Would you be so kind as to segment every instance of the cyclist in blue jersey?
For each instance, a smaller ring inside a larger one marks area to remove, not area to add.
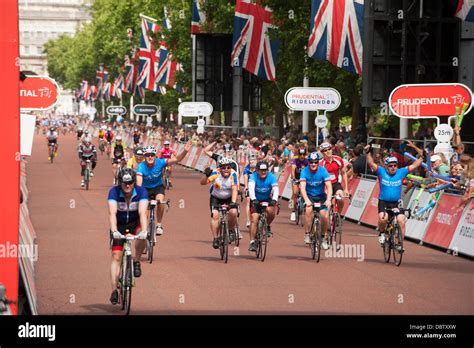
[[[155,147],[151,146],[144,148],[144,152],[145,160],[137,167],[137,185],[146,188],[149,196],[150,200],[155,199],[159,201],[163,201],[165,197],[165,190],[163,184],[162,177],[163,169],[167,166],[180,162],[190,150],[193,142],[189,141],[185,145],[184,150],[174,158],[164,159],[156,158],[156,154],[157,152]],[[164,205],[160,204],[157,207],[157,211],[155,215],[156,229],[156,235],[162,235],[163,233],[162,220],[164,212]]]
[[[306,159],[307,152],[305,147],[300,147],[298,150],[298,157],[292,159],[291,175],[292,183],[292,196],[291,200],[293,209],[290,218],[291,221],[296,221],[296,214],[297,200],[299,192],[299,183],[300,173],[309,163],[307,157]]]
[[[141,276],[140,258],[146,245],[146,236],[148,198],[145,188],[135,186],[136,180],[136,175],[133,169],[126,168],[119,174],[119,185],[111,188],[109,192],[108,198],[110,233],[112,253],[111,274],[112,293],[110,298],[110,302],[115,305],[118,301],[117,281],[119,276],[120,266],[123,250],[124,240],[120,238],[126,234],[126,229],[131,234],[138,234],[139,239],[135,243],[135,253],[133,265],[135,278]],[[142,231],[141,225],[145,227]]]
[[[310,232],[313,215],[313,203],[320,203],[322,204],[320,212],[321,222],[321,230],[324,235],[324,239],[322,243],[322,248],[327,250],[329,247],[327,237],[327,232],[329,224],[329,215],[328,210],[331,204],[331,199],[333,191],[332,187],[331,178],[328,172],[324,167],[319,165],[321,158],[317,152],[313,152],[308,156],[309,165],[302,170],[300,177],[300,184],[301,194],[305,202],[305,234],[304,241],[307,245],[311,243],[310,236]]]
[[[245,167],[243,171],[244,185],[245,192],[246,206],[246,227],[248,228],[250,225],[250,201],[248,189],[248,185],[250,176],[254,173],[256,169],[256,165],[257,161],[256,156],[254,153],[250,153],[249,156],[249,164]]]
[[[409,173],[413,171],[421,165],[423,161],[423,157],[421,155],[413,164],[398,169],[398,160],[396,157],[392,156],[387,157],[384,161],[385,168],[376,164],[370,152],[371,145],[367,145],[364,150],[367,154],[367,163],[376,174],[378,178],[380,189],[378,208],[378,219],[379,241],[383,246],[385,239],[384,233],[388,220],[388,215],[385,211],[385,209],[397,208],[401,206],[401,195],[403,180]],[[403,238],[405,235],[406,225],[405,227],[406,217],[402,214],[396,214],[398,222],[402,231]]]
[[[269,164],[261,160],[256,167],[256,171],[249,177],[249,195],[251,202],[251,208],[250,210],[251,214],[250,237],[249,251],[257,252],[257,247],[255,238],[258,220],[263,208],[259,203],[264,202],[268,202],[270,206],[266,207],[268,228],[267,234],[271,235],[270,226],[275,217],[275,206],[277,202],[279,194],[278,182],[276,177],[271,173],[268,172]]]

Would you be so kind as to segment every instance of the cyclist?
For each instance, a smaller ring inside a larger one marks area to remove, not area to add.
[[[256,156],[254,153],[250,153],[249,156],[249,164],[245,167],[243,171],[244,185],[246,204],[246,227],[248,228],[250,225],[250,201],[248,187],[249,177],[255,172],[257,160],[256,161]]]
[[[411,165],[400,168],[398,168],[398,159],[391,155],[384,160],[385,167],[380,166],[375,163],[370,151],[371,145],[367,145],[364,150],[367,154],[367,162],[370,167],[376,174],[379,180],[380,190],[378,208],[378,219],[379,241],[383,246],[385,239],[385,233],[384,233],[388,220],[388,216],[384,209],[397,208],[401,205],[401,198],[402,182],[405,177],[421,165],[423,161],[423,156],[421,156]],[[396,217],[401,228],[403,239],[405,235],[405,223],[406,219],[403,214],[396,213]]]
[[[136,170],[138,166],[144,159],[144,151],[142,147],[136,147],[134,150],[134,156],[130,159],[128,160],[127,164],[127,168],[131,168],[135,170]]]
[[[185,144],[184,150],[174,158],[166,159],[156,159],[156,148],[152,146],[147,146],[144,150],[145,160],[137,167],[137,185],[147,188],[149,199],[155,199],[159,201],[163,201],[165,196],[165,191],[162,179],[162,172],[164,167],[172,165],[181,161],[189,151],[192,146],[191,140]],[[163,228],[161,224],[165,207],[161,204],[157,206],[157,213],[155,214],[156,224],[156,235],[163,235]]]
[[[133,137],[133,141],[134,147],[138,146],[140,142],[141,134],[139,130],[135,128],[134,130]]]
[[[48,160],[51,160],[51,157],[49,155],[49,148],[50,146],[54,146],[54,157],[57,157],[58,145],[58,141],[57,143],[58,138],[58,134],[55,128],[54,127],[50,127],[46,135],[46,137],[48,144]]]
[[[278,182],[276,177],[268,171],[269,167],[268,163],[261,161],[256,164],[256,171],[249,177],[249,195],[251,202],[251,207],[250,211],[251,215],[249,251],[257,252],[257,247],[255,239],[258,220],[260,215],[263,211],[260,203],[264,202],[268,202],[270,206],[266,207],[268,228],[266,233],[271,236],[271,231],[270,226],[275,217],[275,206],[277,202],[279,194]]]
[[[163,143],[163,148],[161,148],[158,154],[158,158],[167,159],[168,159],[172,158],[176,156],[176,152],[170,145],[170,141],[166,139]],[[172,167],[168,167],[169,182],[170,186],[172,186],[171,181]]]
[[[104,138],[106,131],[105,133],[106,127],[104,126],[102,126],[99,131],[98,134],[99,141],[102,141]]]
[[[307,151],[305,147],[302,146],[298,148],[298,157],[292,159],[291,175],[292,183],[293,183],[292,188],[292,195],[293,209],[290,217],[290,221],[296,221],[296,217],[297,199],[299,191],[299,182],[300,174],[303,169],[308,166],[309,163],[306,157]]]
[[[81,140],[82,137],[84,132],[83,133],[83,129],[82,127],[78,127],[76,134],[78,142],[80,140]]]
[[[333,149],[331,143],[325,142],[320,145],[320,151],[324,157],[321,161],[320,165],[326,169],[330,175],[332,187],[332,192],[340,197],[345,196],[349,196],[348,187],[348,178],[343,159],[341,157],[333,155]],[[338,209],[341,213],[345,202],[342,199],[338,200],[337,199]],[[341,180],[344,184],[344,190],[341,184]]]
[[[95,169],[97,162],[97,154],[96,150],[95,145],[93,145],[90,137],[86,137],[79,146],[78,153],[80,161],[81,167],[81,175],[82,179],[81,183],[81,187],[85,187],[84,176],[86,165],[86,160],[91,160],[92,168],[90,175],[91,177],[94,176],[93,171]]]
[[[122,142],[122,138],[119,134],[114,141],[111,146],[112,152],[112,159],[114,182],[115,184],[115,180],[117,173],[118,170],[121,165],[122,160],[125,160],[125,153],[126,145]]]
[[[214,141],[203,149],[207,156],[211,157],[213,159],[218,163],[218,162],[221,157],[225,157],[231,160],[231,166],[234,171],[236,171],[238,179],[240,177],[239,174],[240,174],[239,167],[237,163],[233,158],[233,152],[232,145],[226,142],[223,146],[223,155],[220,155],[211,151],[212,148],[216,145],[217,141]]]
[[[230,238],[231,241],[235,239],[235,228],[237,220],[237,210],[238,182],[237,173],[230,167],[231,160],[224,157],[218,161],[219,168],[212,171],[210,168],[206,168],[205,175],[201,180],[201,185],[212,184],[210,190],[211,227],[211,231],[213,236],[213,240],[212,245],[214,249],[219,249],[219,244],[218,232],[219,228],[219,213],[218,208],[222,205],[229,205],[229,209],[228,218]]]
[[[146,241],[147,233],[146,229],[142,230],[140,226],[147,226],[148,195],[145,189],[136,185],[136,175],[133,169],[127,168],[120,173],[119,180],[119,185],[111,188],[109,192],[108,198],[110,233],[112,253],[111,270],[111,277],[112,293],[109,301],[114,305],[118,303],[118,297],[117,284],[120,271],[124,240],[120,238],[126,234],[126,229],[131,234],[138,235],[138,239],[135,244],[135,254],[133,264],[134,277],[140,277],[141,273],[140,258],[146,245]]]
[[[104,137],[107,141],[109,145],[111,144],[114,137],[114,133],[113,133],[111,128],[109,127],[108,127],[105,133]]]
[[[304,223],[305,233],[304,241],[307,245],[311,243],[310,235],[313,213],[313,204],[318,202],[322,204],[320,211],[321,223],[321,230],[324,235],[323,241],[321,247],[328,250],[329,246],[327,239],[327,232],[329,224],[329,217],[328,210],[331,204],[332,190],[331,178],[328,172],[319,162],[321,158],[317,152],[312,152],[309,156],[309,166],[305,167],[301,173],[300,180],[300,184],[301,194],[305,202],[305,225]]]

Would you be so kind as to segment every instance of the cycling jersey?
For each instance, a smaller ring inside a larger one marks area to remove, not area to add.
[[[124,156],[125,150],[126,147],[124,143],[120,144],[117,144],[115,141],[112,145],[113,155],[114,153],[114,158],[120,158]]]
[[[295,179],[299,179],[300,177],[300,172],[301,172],[303,168],[307,167],[309,164],[309,162],[307,158],[306,158],[303,160],[301,160],[297,157],[292,160],[292,165],[294,165],[296,166],[295,173]]]
[[[257,172],[255,172],[249,176],[249,183],[255,183],[255,196],[258,201],[267,201],[271,199],[271,192],[274,187],[278,188],[278,181],[276,177],[272,173],[268,173],[265,179],[263,180],[259,177]],[[249,185],[250,187],[254,185]],[[252,193],[251,196],[252,199]]]
[[[46,135],[46,136],[48,140],[49,141],[53,141],[57,139],[58,138],[58,134],[55,130],[54,132],[48,131]]]
[[[233,169],[230,174],[226,179],[221,174],[219,169],[215,169],[208,178],[208,182],[212,184],[210,190],[210,195],[220,199],[224,199],[231,198],[232,194],[232,187],[238,185],[238,180],[236,172]]]
[[[395,202],[401,199],[402,183],[403,180],[409,173],[408,167],[404,167],[397,170],[395,174],[392,177],[383,166],[377,166],[376,172],[375,172],[379,179],[380,191],[379,200],[391,202]]]
[[[104,138],[105,134],[106,133],[102,130],[99,130],[98,137],[100,139]]]
[[[114,136],[113,132],[109,131],[107,131],[104,136],[106,140],[109,140],[107,141],[111,142]]]
[[[158,154],[158,155],[159,158],[163,158],[168,159],[172,157],[172,155],[175,155],[176,153],[176,151],[172,148],[161,148]]]
[[[139,222],[139,202],[144,201],[148,201],[148,197],[146,189],[138,186],[134,187],[132,192],[132,196],[129,203],[126,202],[125,196],[120,186],[115,186],[110,189],[108,197],[108,202],[113,202],[111,203],[117,204],[117,225],[121,225],[126,224],[133,222]]]
[[[153,167],[150,168],[145,161],[140,164],[137,169],[137,175],[142,176],[143,178],[143,187],[148,188],[146,189],[158,187],[163,185],[162,177],[162,173],[163,169],[167,166],[167,159],[161,159],[157,158]]]
[[[90,159],[92,157],[96,157],[96,150],[95,145],[85,146],[87,145],[81,144],[78,151],[79,152],[79,156],[82,160],[82,158],[86,158]]]
[[[328,172],[330,176],[332,185],[333,184],[337,183],[341,183],[343,177],[339,174],[344,167],[344,162],[342,158],[336,155],[332,156],[332,161],[328,161],[330,160],[325,158],[321,160],[319,165],[325,168]]]
[[[127,168],[131,168],[136,170],[139,164],[136,159],[134,155],[133,157],[128,160],[127,163]]]
[[[312,172],[309,167],[304,168],[301,173],[300,180],[302,182],[306,182],[306,191],[308,196],[312,197],[316,197],[324,195],[325,183],[326,182],[331,180],[328,171],[323,167],[319,165],[316,172]]]
[[[244,169],[243,171],[243,175],[251,175],[254,171],[255,173],[255,167],[253,171],[252,171],[249,163]]]

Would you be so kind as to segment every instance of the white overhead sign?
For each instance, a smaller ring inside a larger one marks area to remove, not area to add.
[[[454,134],[454,132],[452,128],[449,124],[441,124],[435,128],[434,133],[435,139],[441,142],[449,142],[452,138]]]
[[[213,112],[213,107],[210,103],[206,102],[184,102],[179,105],[178,109],[179,113],[183,116],[191,117],[206,116],[204,117],[210,116]]]
[[[319,110],[332,111],[336,110],[341,104],[341,97],[339,92],[335,88],[321,87],[293,87],[288,90],[285,95],[285,103],[289,109],[297,111],[315,111]]]
[[[315,119],[315,126],[319,128],[323,128],[327,126],[328,122],[328,120],[326,116],[324,115],[318,115]]]

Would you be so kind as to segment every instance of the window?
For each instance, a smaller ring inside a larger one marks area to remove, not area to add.
[[[24,46],[24,52],[26,55],[30,54],[29,46]]]

